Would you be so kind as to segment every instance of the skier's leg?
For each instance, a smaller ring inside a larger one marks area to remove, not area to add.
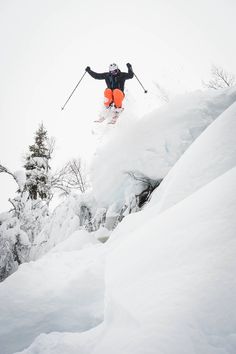
[[[124,94],[121,90],[117,89],[113,90],[114,103],[117,108],[122,108],[122,103],[124,98]]]
[[[104,95],[104,105],[107,107],[111,106],[110,105],[113,101],[113,94],[111,89],[107,88],[106,90],[105,88]]]

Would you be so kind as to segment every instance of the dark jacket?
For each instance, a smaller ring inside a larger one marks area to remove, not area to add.
[[[109,72],[101,73],[97,73],[88,68],[87,72],[95,79],[101,80],[105,80],[108,88],[112,89],[112,90],[116,89],[120,89],[123,93],[124,89],[124,85],[126,80],[128,79],[132,79],[134,75],[133,72],[132,67],[129,67],[128,69],[128,73],[119,71],[118,72],[116,75],[113,75]]]

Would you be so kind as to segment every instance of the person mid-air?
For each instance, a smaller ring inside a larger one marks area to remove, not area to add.
[[[127,62],[128,72],[121,72],[116,64],[114,63],[109,65],[109,72],[99,73],[92,71],[88,65],[85,70],[95,79],[101,80],[105,80],[107,87],[104,92],[104,104],[106,109],[107,109],[113,106],[116,113],[122,112],[122,104],[124,97],[124,91],[125,81],[134,77],[134,75],[131,64]]]

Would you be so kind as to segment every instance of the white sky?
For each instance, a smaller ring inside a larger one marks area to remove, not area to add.
[[[236,74],[236,43],[235,39],[236,27],[236,0],[230,0],[148,0],[144,1],[132,0],[107,1],[103,0],[0,0],[0,42],[1,46],[0,65],[0,162],[14,171],[22,167],[22,157],[33,140],[34,133],[42,120],[50,136],[56,137],[57,147],[53,166],[58,167],[69,158],[81,156],[88,160],[94,148],[94,142],[91,133],[91,122],[96,118],[101,107],[103,98],[104,82],[94,80],[87,74],[63,113],[60,109],[82,75],[87,64],[97,72],[107,71],[108,65],[112,62],[116,62],[122,70],[127,70],[125,65],[128,61],[133,65],[133,69],[149,91],[145,96],[136,79],[127,81],[126,86],[129,95],[135,100],[136,113],[141,114],[148,107],[153,107],[154,88],[153,82],[158,82],[174,94],[201,87],[201,80],[207,78],[211,64],[216,64]],[[10,205],[6,200],[14,195],[16,187],[11,178],[0,173],[0,212],[8,209]]]

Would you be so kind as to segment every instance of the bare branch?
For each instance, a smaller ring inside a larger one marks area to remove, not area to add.
[[[203,81],[203,86],[207,88],[215,89],[216,90],[218,89],[230,87],[235,85],[236,84],[236,80],[234,75],[224,70],[223,68],[215,66],[212,66],[211,71],[211,76],[212,78],[207,83]]]
[[[16,212],[16,207],[13,201],[13,199],[12,201],[9,197],[8,201],[12,204],[14,212],[15,210]]]
[[[51,181],[52,186],[54,189],[58,189],[62,191],[63,193],[67,195],[73,190],[78,190],[83,193],[87,190],[88,186],[87,175],[84,165],[82,163],[81,159],[73,159],[65,164],[65,166],[60,170],[56,172]]]
[[[141,192],[137,195],[135,195],[137,205],[140,209],[149,199],[149,198],[154,190],[159,186],[162,181],[162,179],[157,179],[155,180],[148,177],[139,172],[129,171],[125,173],[131,177],[131,178],[136,180],[143,184],[143,188]]]
[[[50,137],[52,138],[47,139],[47,143],[49,158],[52,158],[53,153],[55,149],[56,140],[55,137]]]
[[[13,174],[15,173],[13,173],[7,168],[0,164],[0,173],[4,173],[8,174],[13,177],[13,178],[16,182],[18,184],[16,176]]]
[[[154,189],[161,183],[162,179],[155,180],[148,177],[139,172],[127,171],[128,172],[124,172],[128,175],[133,179],[134,179],[148,186],[150,186]]]

